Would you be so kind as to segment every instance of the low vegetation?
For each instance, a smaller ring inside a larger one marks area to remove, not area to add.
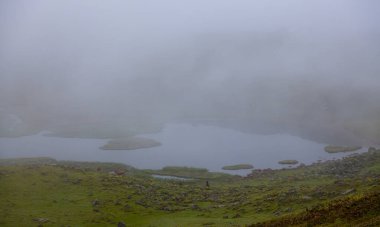
[[[328,203],[319,205],[295,215],[288,215],[282,218],[272,220],[266,222],[249,225],[250,227],[269,226],[312,226],[325,224],[331,224],[335,223],[339,225],[339,223],[349,223],[356,226],[380,226],[380,192],[374,192],[365,195],[351,196],[334,200]]]
[[[318,163],[308,166],[302,165],[291,169],[273,170],[269,169],[261,170],[255,169],[246,177],[239,177],[226,174],[211,173],[204,169],[185,167],[167,167],[157,171],[170,175],[174,173],[197,175],[196,179],[189,181],[165,180],[156,179],[150,176],[152,170],[139,170],[129,166],[114,163],[64,162],[46,158],[0,160],[0,226],[118,226],[209,226],[285,226],[289,225],[308,226],[322,225],[343,226],[378,226],[380,218],[379,202],[380,180],[380,150],[372,149],[371,151],[339,160]]]

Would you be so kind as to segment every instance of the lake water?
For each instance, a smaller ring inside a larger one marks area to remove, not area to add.
[[[145,149],[123,151],[119,150],[102,150],[98,148],[109,140],[48,137],[41,134],[16,138],[0,138],[0,158],[31,157],[41,156],[50,157],[60,160],[93,161],[120,162],[139,168],[150,169],[158,169],[169,165],[199,167],[207,168],[212,171],[220,171],[243,175],[248,173],[252,170],[227,171],[220,169],[224,166],[244,163],[251,164],[256,168],[282,168],[287,166],[279,165],[278,161],[286,159],[296,159],[301,163],[310,164],[319,160],[324,160],[340,158],[353,153],[344,153],[330,154],[324,151],[325,144],[321,144],[294,136],[285,134],[261,135],[243,133],[235,130],[213,126],[182,124],[169,124],[158,133],[141,135],[162,142],[162,146]]]

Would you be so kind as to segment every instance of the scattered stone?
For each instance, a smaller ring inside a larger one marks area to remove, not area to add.
[[[369,147],[368,150],[368,152],[376,152],[376,148],[373,147]]]
[[[298,166],[301,168],[307,167],[306,166],[306,164],[302,163]]]
[[[357,190],[352,188],[347,190],[343,192],[342,191],[342,195],[346,195],[356,192],[356,191]]]
[[[95,206],[99,205],[100,204],[99,200],[96,199],[92,201],[92,205]]]
[[[289,207],[289,208],[284,209],[284,212],[292,212],[293,210],[293,209]]]
[[[82,181],[82,179],[75,179],[77,180],[73,180],[72,183],[73,184],[78,185],[76,184],[80,184]]]
[[[234,218],[240,218],[242,216],[238,213],[233,216],[231,217]]]
[[[121,176],[119,175],[124,175],[126,171],[121,169],[118,169],[114,171],[115,174]]]
[[[107,173],[110,175],[116,175],[115,171],[111,171]]]
[[[194,204],[192,204],[191,207],[191,209],[195,210],[199,210],[200,208],[198,205]]]
[[[120,223],[119,221],[117,227],[126,227],[126,224],[124,222],[120,221]]]
[[[116,199],[114,202],[114,205],[121,205],[120,199]]]
[[[33,221],[40,223],[45,223],[49,222],[49,219],[45,218],[34,218]]]
[[[306,200],[312,200],[312,197],[305,195],[301,197],[303,198],[301,199]]]
[[[165,207],[161,207],[160,210],[165,211],[171,211],[171,208],[167,206],[163,206]]]
[[[128,204],[126,204],[123,209],[125,210],[123,211],[129,212],[127,211],[131,211],[132,207]]]

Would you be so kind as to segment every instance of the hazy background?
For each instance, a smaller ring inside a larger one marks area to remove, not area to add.
[[[99,137],[115,137],[157,130],[165,123],[175,120],[200,120],[254,132],[285,132],[329,143],[343,143],[380,144],[380,2],[375,0],[296,1],[210,0],[159,0],[111,1],[91,0],[33,1],[1,0],[0,5],[0,136],[17,136],[48,129],[64,136]]]

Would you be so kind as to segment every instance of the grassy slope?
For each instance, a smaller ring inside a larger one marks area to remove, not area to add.
[[[251,225],[249,227],[262,226],[289,226],[326,225],[344,225],[367,226],[376,226],[380,225],[380,192],[376,192],[372,193],[369,193],[365,195],[356,195],[334,200],[328,203],[320,205],[296,215],[288,215],[281,218]]]
[[[334,204],[336,199],[354,198],[358,201],[368,195],[380,191],[380,150],[340,161],[323,163],[289,170],[258,172],[247,178],[231,178],[227,181],[218,178],[210,181],[210,187],[205,187],[205,180],[179,182],[154,179],[148,176],[144,172],[114,164],[54,162],[50,161],[32,162],[23,160],[20,164],[13,160],[13,165],[0,164],[0,226],[37,226],[43,222],[36,218],[46,218],[50,220],[42,226],[116,226],[119,221],[123,221],[129,226],[223,226],[246,225],[260,222],[265,225],[266,221],[284,219],[298,215],[305,216],[305,210],[325,204]],[[375,209],[358,218],[366,220],[379,218],[379,210]],[[343,225],[353,221],[342,215],[328,222]],[[122,176],[108,174],[109,169],[122,169],[127,172]],[[345,194],[350,189],[356,190]]]

